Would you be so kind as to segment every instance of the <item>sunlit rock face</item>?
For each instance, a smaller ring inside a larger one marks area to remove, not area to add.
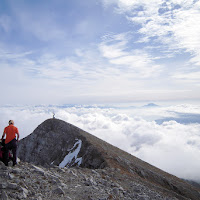
[[[52,165],[57,165],[61,167],[68,167],[77,166],[91,168],[104,168],[106,165],[106,163],[99,151],[91,143],[87,141],[86,137],[83,135],[84,131],[64,121],[53,118],[45,121],[41,124],[28,136],[20,141],[18,150],[18,154],[19,158],[23,161],[30,162],[35,164],[45,166]]]

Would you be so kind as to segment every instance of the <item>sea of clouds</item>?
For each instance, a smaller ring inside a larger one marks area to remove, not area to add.
[[[190,179],[200,182],[200,175],[199,171],[200,167],[200,105],[196,105],[186,104],[170,106],[157,106],[153,104],[152,105],[142,106],[118,106],[114,107],[104,106],[83,106],[73,105],[47,106],[43,105],[37,106],[0,106],[0,128],[2,132],[5,126],[7,126],[9,119],[13,119],[20,132],[20,137],[22,138],[32,133],[35,128],[45,120],[53,117],[53,113],[55,113],[55,117],[61,119],[81,128],[98,137],[118,147],[147,162],[164,170],[181,178]]]

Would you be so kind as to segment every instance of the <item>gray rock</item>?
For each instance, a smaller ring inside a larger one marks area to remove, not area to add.
[[[7,193],[4,191],[2,191],[2,193],[0,197],[1,197],[1,200],[8,200],[9,199]]]
[[[41,174],[41,175],[45,175],[45,171],[41,168],[34,165],[31,166],[35,169],[35,172],[37,172]]]
[[[18,190],[22,189],[20,187],[20,185],[19,187],[16,183],[12,183],[8,182],[7,185],[7,189]]]
[[[59,184],[61,188],[66,189],[69,187],[64,183],[60,182],[62,183]]]
[[[118,196],[119,194],[120,193],[118,188],[113,188],[112,192],[116,195]]]
[[[2,170],[6,170],[7,168],[3,162],[1,160],[0,163],[0,169]]]
[[[9,179],[9,175],[7,171],[0,171],[0,177],[4,177],[8,179]]]
[[[54,191],[53,189],[53,193],[60,195],[64,195],[65,193],[61,187],[57,187]]]
[[[22,187],[20,187],[20,192],[21,190],[24,194],[25,195],[27,196],[29,192],[26,188]]]

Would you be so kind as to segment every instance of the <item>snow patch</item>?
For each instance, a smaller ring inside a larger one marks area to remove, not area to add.
[[[60,168],[64,168],[64,167],[69,165],[72,161],[74,157],[75,159],[74,164],[77,163],[79,167],[82,162],[82,157],[78,158],[77,159],[78,154],[80,151],[82,145],[82,141],[80,140],[78,140],[71,149],[67,150],[70,151],[65,157],[64,159],[59,165]]]

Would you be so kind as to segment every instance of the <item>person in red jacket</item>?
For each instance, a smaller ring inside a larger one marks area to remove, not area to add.
[[[5,165],[8,166],[9,156],[9,150],[12,150],[13,156],[13,166],[16,165],[17,161],[16,163],[17,159],[16,155],[17,149],[17,143],[19,140],[19,133],[18,128],[14,126],[14,122],[13,120],[9,120],[9,126],[5,127],[2,137],[2,141],[4,138],[6,134],[5,145]],[[17,138],[16,140],[16,136],[17,134]]]

